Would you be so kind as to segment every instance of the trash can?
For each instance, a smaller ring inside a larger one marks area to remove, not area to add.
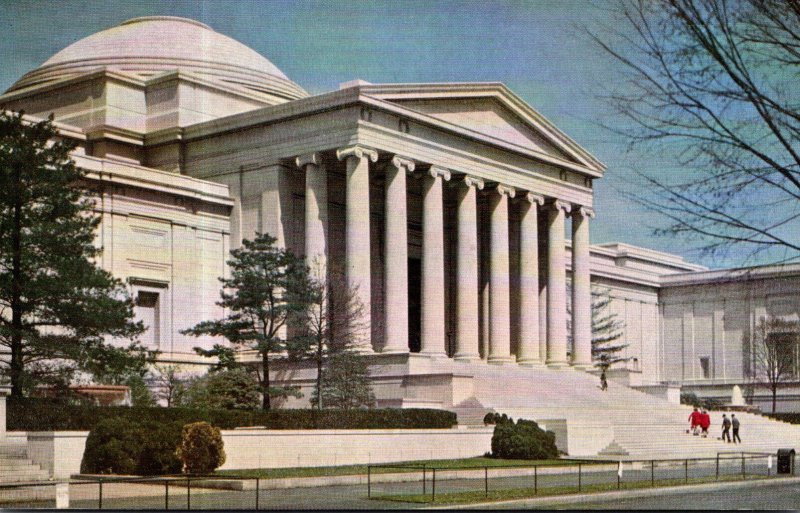
[[[794,475],[794,471],[795,449],[779,449],[777,455],[777,474],[790,474]]]

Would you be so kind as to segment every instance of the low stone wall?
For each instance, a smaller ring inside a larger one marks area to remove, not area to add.
[[[227,462],[220,468],[227,470],[258,468],[278,468],[380,463],[425,459],[443,459],[479,456],[491,450],[493,428],[467,429],[387,429],[365,430],[269,430],[253,428],[229,430],[222,430]],[[50,472],[53,478],[65,478],[79,473],[88,435],[87,431],[56,431],[52,432],[10,432],[9,437],[20,441],[27,436],[28,455],[31,460]]]
[[[225,444],[226,462],[221,469],[276,468],[381,463],[427,459],[444,459],[480,456],[491,450],[492,428],[456,429],[387,429],[365,430],[276,430],[248,429],[226,430],[222,432]]]

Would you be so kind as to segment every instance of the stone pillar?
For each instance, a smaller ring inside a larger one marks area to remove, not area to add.
[[[456,336],[456,350],[455,359],[468,361],[480,359],[479,348],[479,286],[477,214],[477,190],[482,190],[484,186],[483,180],[466,175],[459,186],[457,222],[457,290],[456,313],[457,317]]]
[[[11,387],[7,385],[0,385],[0,442],[5,442],[6,438],[6,429],[7,425],[6,421],[7,411],[6,398],[10,395],[11,391]]]
[[[517,362],[521,364],[536,364],[541,363],[540,355],[539,284],[539,271],[538,206],[543,205],[544,201],[543,196],[527,192],[521,207],[520,266],[520,334]]]
[[[296,157],[296,165],[305,171],[305,260],[311,271],[313,277],[322,280],[327,278],[328,212],[327,174],[319,153],[314,152]]]
[[[592,337],[591,316],[590,254],[589,218],[594,217],[594,211],[587,207],[580,207],[572,212],[572,329],[573,351],[572,363],[576,368],[589,369],[592,365],[591,340]]]
[[[548,216],[549,223],[548,232],[548,273],[547,296],[547,329],[548,333],[547,348],[547,365],[556,368],[568,366],[567,355],[566,296],[565,243],[564,237],[565,223],[565,216],[571,207],[569,203],[557,200],[549,205]]]
[[[444,262],[443,194],[442,179],[450,180],[450,171],[432,165],[424,176],[423,191],[421,287],[421,353],[446,357],[445,316],[445,285]]]
[[[372,352],[371,335],[371,283],[369,181],[369,161],[376,162],[378,157],[377,151],[359,145],[355,145],[337,150],[337,159],[346,161],[346,280],[349,290],[354,290],[361,305],[364,317],[359,324],[363,326],[359,342],[362,352]]]
[[[511,361],[510,352],[510,277],[509,254],[508,203],[509,197],[513,198],[515,194],[515,189],[502,185],[498,185],[491,195],[490,206],[491,215],[490,224],[490,315],[489,363],[505,363]]]
[[[395,155],[386,168],[385,198],[384,275],[385,279],[384,294],[385,315],[384,320],[384,345],[382,353],[405,353],[409,352],[408,341],[408,264],[406,174],[415,171],[415,162]]]

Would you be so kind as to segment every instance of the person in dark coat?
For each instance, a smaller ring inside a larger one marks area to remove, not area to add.
[[[739,433],[740,421],[736,418],[735,414],[731,414],[731,421],[733,433],[733,443],[737,443],[741,443],[741,438],[740,440]]]
[[[731,423],[730,419],[723,413],[722,432],[722,440],[730,443],[731,441],[730,433]]]

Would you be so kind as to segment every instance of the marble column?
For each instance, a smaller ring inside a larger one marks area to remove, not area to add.
[[[548,334],[547,347],[547,365],[556,368],[568,366],[567,355],[566,296],[565,243],[564,237],[565,225],[565,216],[570,210],[570,204],[563,201],[557,200],[549,205],[548,214],[548,272],[547,295],[547,330]]]
[[[589,369],[592,365],[591,340],[592,337],[591,318],[590,252],[589,218],[594,217],[593,209],[586,207],[579,207],[572,212],[572,324],[573,356],[572,363],[576,368]]]
[[[386,168],[385,193],[384,280],[384,345],[382,353],[405,353],[409,352],[408,337],[408,254],[406,176],[415,170],[415,163],[411,160],[395,155]]]
[[[478,221],[477,202],[477,191],[484,188],[483,180],[470,176],[464,176],[458,185],[457,240],[457,289],[456,314],[457,318],[456,335],[456,349],[455,360],[480,360],[479,347],[479,294],[478,239],[477,225]]]
[[[508,199],[515,197],[515,189],[502,185],[498,185],[491,194],[490,205],[491,218],[490,223],[490,331],[488,363],[505,363],[511,361],[510,352],[510,277],[509,254]]]
[[[314,152],[296,157],[296,165],[305,171],[305,259],[313,277],[322,280],[327,280],[328,213],[327,175],[319,153]]]
[[[539,268],[538,207],[544,203],[543,196],[528,192],[525,196],[521,206],[520,265],[520,329],[519,348],[517,354],[517,361],[521,364],[541,364],[540,354],[539,311]]]
[[[420,353],[438,356],[446,356],[445,318],[445,281],[444,258],[444,236],[443,217],[444,213],[442,180],[450,180],[450,171],[432,165],[423,177],[422,253],[421,272],[421,344]]]
[[[371,335],[371,280],[370,241],[369,162],[376,162],[378,157],[377,151],[358,145],[337,149],[337,159],[346,161],[346,280],[348,289],[354,291],[362,307],[363,319],[358,322],[359,326],[358,343],[362,352],[372,352]]]

